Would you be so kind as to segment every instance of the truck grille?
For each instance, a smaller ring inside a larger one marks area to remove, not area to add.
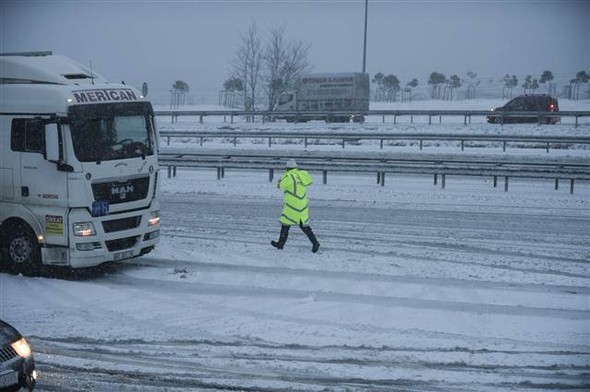
[[[132,248],[137,242],[139,238],[139,236],[132,236],[134,237],[130,237],[114,240],[110,240],[105,242],[108,251],[117,251],[125,249]]]
[[[120,219],[105,221],[102,222],[103,228],[105,233],[109,233],[131,229],[138,227],[141,221],[141,216],[132,217]]]
[[[95,201],[107,201],[111,204],[115,204],[139,200],[145,199],[147,196],[149,188],[150,176],[138,178],[122,182],[115,181],[98,183],[91,184]]]
[[[12,347],[13,346],[7,346],[0,350],[0,363],[2,363],[10,360],[16,357],[17,357],[17,353],[15,351]]]

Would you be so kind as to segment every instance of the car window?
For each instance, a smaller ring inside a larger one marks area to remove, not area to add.
[[[516,98],[508,103],[506,107],[510,110],[526,110],[526,104],[524,100],[525,99],[518,97],[520,98]]]

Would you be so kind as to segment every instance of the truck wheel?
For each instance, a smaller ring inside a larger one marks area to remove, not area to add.
[[[9,268],[16,272],[31,273],[38,271],[41,264],[40,247],[38,243],[34,232],[25,224],[21,223],[17,223],[6,230],[3,237],[4,242],[3,244],[9,264]]]

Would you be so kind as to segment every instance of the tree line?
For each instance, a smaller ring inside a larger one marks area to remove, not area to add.
[[[465,99],[476,99],[476,90],[480,83],[476,73],[471,71],[467,72],[466,77],[462,78],[455,74],[447,77],[442,73],[436,71],[431,73],[427,82],[431,99],[451,100],[455,98],[455,90],[466,85]],[[402,101],[411,100],[411,92],[419,83],[418,79],[413,79],[402,86],[397,76],[393,74],[385,75],[380,71],[372,77],[372,82],[375,86],[373,97],[375,101],[396,102],[399,95]],[[547,92],[553,95],[557,94],[553,73],[549,70],[544,70],[538,79],[531,75],[527,75],[520,86],[523,94],[533,94],[547,82]],[[583,70],[577,73],[575,77],[570,80],[568,85],[564,88],[564,97],[576,100],[580,98],[580,89],[583,83],[589,83],[590,75]],[[512,98],[515,88],[519,88],[519,80],[517,76],[506,74],[502,81],[502,98]]]
[[[230,62],[229,74],[223,85],[223,89],[220,93],[219,103],[224,106],[236,107],[241,106],[246,110],[258,109],[263,103],[271,111],[276,105],[281,95],[291,88],[295,79],[301,75],[311,72],[312,68],[309,58],[311,45],[300,41],[287,38],[284,25],[273,26],[263,32],[253,20],[246,32],[240,34],[237,48]],[[442,73],[433,71],[426,82],[431,99],[452,100],[456,98],[456,90],[466,85],[465,99],[475,99],[480,80],[475,72],[469,71],[462,79],[457,73],[448,77]],[[396,75],[377,72],[371,80],[373,84],[373,100],[394,102],[400,99],[402,102],[412,100],[414,90],[420,83],[416,77],[403,84]],[[549,70],[544,70],[538,79],[529,74],[521,81],[514,75],[506,74],[502,80],[502,98],[511,98],[516,88],[521,87],[524,94],[533,94],[546,83],[548,94],[557,95],[553,73]],[[577,73],[564,88],[564,97],[571,99],[579,99],[582,85],[589,82],[590,78],[589,74],[582,70]],[[184,103],[184,96],[189,90],[188,84],[178,79],[173,85],[171,91],[171,106],[177,106]]]

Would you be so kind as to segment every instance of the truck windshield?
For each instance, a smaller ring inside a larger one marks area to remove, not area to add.
[[[146,156],[154,154],[154,130],[151,106],[146,102],[141,103],[128,103],[85,105],[79,105],[70,107],[69,115],[71,123],[71,131],[75,155],[80,162],[104,161]]]

